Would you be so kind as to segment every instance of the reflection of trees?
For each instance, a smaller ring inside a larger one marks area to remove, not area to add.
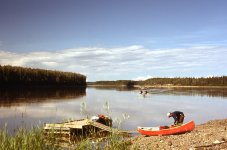
[[[69,87],[56,88],[51,88],[45,87],[47,88],[41,87],[43,88],[8,88],[0,89],[0,106],[10,106],[15,104],[24,103],[42,102],[46,101],[50,99],[58,100],[59,99],[65,99],[78,98],[86,95],[86,88],[75,88]]]
[[[165,92],[164,92],[165,94],[176,95],[193,95],[191,96],[196,95],[201,96],[218,97],[227,97],[227,88],[171,88],[173,89]]]

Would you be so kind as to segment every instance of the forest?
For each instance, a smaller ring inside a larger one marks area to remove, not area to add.
[[[151,78],[144,81],[138,81],[138,84],[147,85],[165,85],[182,86],[227,86],[227,76],[223,76],[219,77],[203,77],[197,78],[191,77],[179,78],[181,77],[169,78]]]
[[[78,73],[66,72],[57,71],[41,69],[37,69],[20,67],[7,65],[4,66],[0,65],[0,87],[4,87],[23,86],[74,86],[72,87],[86,86],[86,76],[83,75]]]
[[[86,76],[78,73],[66,72],[41,69],[26,68],[22,67],[12,66],[7,65],[5,66],[0,65],[0,87],[11,86],[71,86],[75,87],[80,86],[86,86]],[[146,80],[140,81],[126,80],[108,81],[104,81],[88,82],[89,85],[106,85],[117,86],[121,85],[129,87],[133,87],[135,85],[139,85],[144,86],[142,85],[159,86],[227,86],[227,76],[222,76],[218,77],[202,77],[198,78],[192,77],[186,77],[164,78],[151,78]]]
[[[102,81],[90,82],[87,84],[92,85],[103,85],[118,86],[122,86],[133,87],[135,85],[136,81],[128,80],[119,80],[115,81]]]
[[[91,83],[88,84],[93,85],[110,85],[117,86],[121,85],[129,87],[136,85],[145,86],[143,85],[158,86],[227,86],[227,76],[222,76],[220,77],[202,77],[198,78],[190,77],[181,78],[183,77],[167,78],[152,78],[142,81],[125,80],[109,81],[98,81]]]

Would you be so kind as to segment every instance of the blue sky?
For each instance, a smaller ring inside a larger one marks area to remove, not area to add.
[[[169,1],[163,0],[98,0],[68,0],[64,1],[60,0],[10,0],[0,0],[0,65],[11,65],[67,71],[78,72],[87,75],[88,81],[105,80],[134,79],[144,79],[150,77],[186,77],[217,76],[226,75],[227,58],[227,1],[223,0],[173,0]]]

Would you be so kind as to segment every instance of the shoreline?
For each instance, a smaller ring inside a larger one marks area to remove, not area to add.
[[[216,120],[211,120],[205,123],[198,125],[196,125],[193,131],[182,134],[165,136],[149,136],[139,135],[131,138],[131,144],[130,149],[161,149],[172,149],[181,150],[188,149],[192,150],[207,149],[211,150],[227,149],[227,119],[220,119]]]
[[[144,89],[151,88],[227,88],[227,86],[188,86],[174,85],[176,86],[172,85],[135,85],[131,87],[134,88],[141,88],[139,89],[144,88]],[[87,84],[87,87],[128,87],[125,85],[113,85],[97,84]]]
[[[144,85],[146,86],[142,86],[144,88],[227,88],[227,86],[187,86],[175,85],[177,86],[172,85],[168,86],[169,85]],[[135,85],[134,87],[141,88],[142,87],[141,86],[137,85],[139,86]]]

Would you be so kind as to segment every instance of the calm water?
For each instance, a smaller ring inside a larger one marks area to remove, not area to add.
[[[103,106],[107,101],[109,104],[112,118],[115,120],[123,119],[123,114],[127,114],[131,117],[124,122],[122,128],[129,130],[135,130],[137,126],[148,126],[167,125],[172,123],[174,119],[166,117],[166,113],[170,111],[179,110],[185,112],[185,121],[195,120],[196,124],[200,124],[213,119],[222,119],[227,118],[227,89],[194,89],[190,88],[166,89],[151,89],[147,95],[139,94],[139,90],[130,90],[122,88],[118,89],[114,88],[89,88],[80,90],[74,89],[31,89],[33,90],[20,89],[0,90],[0,129],[3,129],[7,122],[7,127],[10,132],[22,126],[29,128],[35,125],[42,125],[43,123],[58,122],[69,119],[80,119],[85,117],[81,113],[81,103],[87,103],[87,113],[92,116],[101,113],[107,114]]]

